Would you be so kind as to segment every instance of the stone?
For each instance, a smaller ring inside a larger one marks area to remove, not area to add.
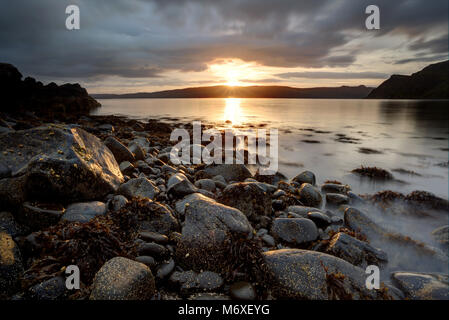
[[[172,194],[177,197],[181,197],[197,192],[198,190],[188,179],[184,174],[180,173],[176,173],[169,178],[167,184],[167,192],[168,194]]]
[[[62,220],[73,222],[77,222],[84,223],[88,222],[98,215],[102,215],[106,214],[107,210],[105,203],[98,201],[91,201],[93,202],[79,203],[75,203],[68,206],[65,212],[62,217]]]
[[[218,203],[213,200],[206,197],[203,197],[192,200],[186,204],[184,225],[182,229],[182,234],[176,249],[176,256],[184,265],[196,271],[203,270],[207,270],[221,272],[223,267],[228,262],[229,256],[219,251],[226,247],[228,241],[233,237],[237,237],[246,238],[252,235],[252,228],[245,215],[239,210]]]
[[[249,182],[245,182],[241,183],[236,183],[228,185],[223,191],[221,196],[216,200],[219,202],[228,206],[238,209],[246,215],[250,220],[262,215],[266,216],[271,214],[271,196],[257,185],[257,183]]]
[[[139,233],[139,238],[145,241],[154,242],[164,244],[168,242],[169,238],[165,235],[154,232],[146,231],[142,231],[140,232]]]
[[[386,253],[379,249],[373,247],[367,243],[350,236],[345,233],[339,232],[331,238],[326,249],[326,253],[336,256],[354,265],[365,268],[369,265],[373,265],[380,266],[386,263],[388,260]]]
[[[203,189],[214,193],[216,188],[214,180],[210,179],[200,179],[195,182],[195,186],[201,189]]]
[[[5,165],[1,162],[0,163],[0,179],[7,178],[11,176],[11,172],[10,168]],[[1,135],[1,131],[0,133]]]
[[[104,264],[95,276],[92,286],[92,291],[90,297],[91,300],[149,300],[153,295],[155,291],[155,287],[154,278],[149,268],[144,264],[122,257],[115,257]]]
[[[205,271],[198,273],[191,270],[183,272],[176,271],[170,276],[169,282],[174,286],[180,289],[182,294],[186,294],[196,292],[201,292],[218,290],[222,286],[224,281],[220,275],[214,272],[209,271]]]
[[[34,286],[29,289],[29,293],[32,300],[60,300],[66,297],[67,290],[66,288],[65,279],[59,276],[55,277],[49,279]]]
[[[301,203],[306,206],[308,206],[318,208],[321,206],[322,201],[322,197],[318,189],[312,185],[308,183],[303,183],[305,184],[302,184],[298,191]]]
[[[331,218],[327,215],[323,213],[316,211],[312,211],[307,214],[307,218],[313,221],[318,228],[325,229],[332,223]]]
[[[23,270],[23,266],[21,256],[19,249],[17,245],[12,238],[10,234],[7,233],[5,229],[0,229],[0,299],[4,296],[10,295],[19,289],[20,282],[20,278],[22,274]]]
[[[217,165],[210,166],[204,169],[205,172],[211,176],[215,176],[219,175],[223,177],[227,182],[234,181],[243,181],[248,178],[252,177],[251,173],[245,165],[241,164],[221,164]]]
[[[135,160],[133,153],[124,145],[115,138],[111,136],[104,141],[105,144],[113,154],[117,162],[117,163],[121,163],[125,161],[132,162],[136,161]]]
[[[163,279],[170,275],[173,271],[175,267],[175,262],[171,257],[169,260],[160,265],[157,271],[156,276],[159,279]]]
[[[146,242],[139,244],[139,245],[137,249],[139,255],[147,255],[161,257],[167,255],[168,251],[165,247],[159,244],[153,243],[155,242],[147,243]]]
[[[324,213],[324,212],[318,209],[313,207],[299,206],[289,206],[285,211],[289,213],[293,213],[300,216],[300,217],[307,218],[308,218],[308,213],[311,212],[317,212]]]
[[[128,200],[122,195],[115,195],[111,200],[109,204],[109,206],[112,211],[118,211],[124,207],[128,202]]]
[[[433,231],[432,230],[432,235],[436,241],[442,244],[447,245],[449,244],[449,226],[445,226],[438,228]]]
[[[175,205],[176,211],[176,212],[182,216],[183,216],[185,212],[186,204],[190,203],[191,201],[199,199],[203,199],[207,200],[208,197],[205,196],[199,193],[194,193],[184,197],[183,199],[177,201]]]
[[[365,285],[366,276],[364,270],[353,265],[343,260],[330,255],[314,251],[310,251],[297,249],[283,249],[265,252],[263,254],[265,258],[266,265],[273,276],[272,294],[279,299],[324,300],[339,299],[343,300],[354,299],[376,299],[375,290],[368,290]],[[330,278],[341,283],[337,286],[332,286]]]
[[[429,273],[396,272],[391,275],[393,283],[405,294],[406,298],[416,300],[449,300],[449,278],[447,274]]]
[[[327,183],[323,185],[322,184],[321,191],[324,193],[328,193],[341,194],[345,195],[351,190],[349,186],[347,185],[337,184]]]
[[[146,265],[151,268],[155,266],[156,264],[156,262],[154,258],[150,256],[139,256],[134,259],[138,262],[142,263]]]
[[[315,186],[316,184],[316,178],[313,172],[309,171],[305,171],[295,176],[292,180],[292,182],[295,182],[301,185],[305,183]]]
[[[168,235],[172,232],[179,230],[179,224],[176,218],[175,218],[171,209],[168,205],[166,205],[146,199],[140,203],[144,208],[145,213],[142,213],[140,218],[139,227],[141,231],[146,231],[155,232],[164,235]]]
[[[312,221],[308,219],[298,218],[276,218],[273,223],[271,230],[271,234],[273,235],[275,239],[294,245],[298,245],[309,242],[314,241],[318,238],[318,231],[316,225]]]
[[[133,153],[135,159],[138,160],[145,160],[145,152],[140,145],[136,143],[133,143],[129,145],[129,151]]]
[[[7,166],[12,172],[12,178],[0,180],[0,205],[18,206],[13,200],[41,199],[52,200],[59,197],[67,201],[80,201],[91,200],[102,197],[117,190],[123,178],[118,165],[111,151],[96,137],[79,128],[62,125],[50,125],[0,134],[0,150],[17,150],[17,145],[21,144],[20,153],[14,152],[6,154],[0,152],[0,162]],[[13,198],[10,193],[15,193]]]
[[[274,238],[268,234],[266,234],[261,237],[261,238],[268,246],[273,247],[276,245]]]
[[[118,192],[123,195],[129,199],[136,197],[143,198],[147,198],[153,200],[159,191],[159,189],[148,179],[144,177],[141,177],[132,179],[125,183],[120,186]]]
[[[333,193],[327,193],[326,196],[326,203],[334,206],[338,206],[342,205],[350,203],[349,202],[349,197],[345,195]]]
[[[119,168],[123,175],[131,176],[135,171],[135,168],[133,164],[128,161],[123,161],[122,163],[121,161]]]
[[[231,298],[235,300],[249,301],[256,300],[257,296],[256,292],[254,288],[250,283],[242,281],[240,281],[232,284],[229,290]]]

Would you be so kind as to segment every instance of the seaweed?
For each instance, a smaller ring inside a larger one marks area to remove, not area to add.
[[[358,175],[371,178],[387,180],[391,180],[393,179],[393,175],[389,172],[386,170],[380,168],[374,167],[368,167],[360,166],[362,167],[352,170],[352,173],[358,174]]]

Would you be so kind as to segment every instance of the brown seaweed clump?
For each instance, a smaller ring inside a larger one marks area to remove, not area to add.
[[[358,175],[362,176],[376,179],[391,180],[393,179],[393,175],[389,172],[388,171],[381,168],[373,167],[368,167],[360,166],[362,167],[352,170],[352,173],[358,174]]]

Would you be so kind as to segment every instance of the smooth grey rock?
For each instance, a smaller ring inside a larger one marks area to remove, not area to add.
[[[195,186],[201,189],[203,189],[211,192],[215,192],[216,186],[214,180],[210,179],[200,179],[195,182]]]
[[[236,300],[240,300],[247,301],[256,300],[257,296],[256,292],[254,288],[250,283],[242,281],[234,283],[233,283],[230,288],[230,295],[232,299]]]
[[[268,246],[273,247],[276,245],[274,238],[268,234],[266,234],[261,237],[261,238]]]
[[[215,182],[216,187],[223,189],[226,188],[227,184],[227,183],[223,176],[219,175],[215,176],[211,179]]]
[[[63,220],[71,222],[79,222],[83,223],[88,222],[96,216],[100,215],[104,215],[107,211],[107,207],[106,207],[105,203],[97,201],[93,201],[91,202],[81,203],[77,203],[69,205],[66,210],[62,218]]]
[[[244,214],[238,210],[218,203],[206,197],[199,199],[195,199],[189,202],[185,209],[185,221],[182,230],[182,236],[178,243],[176,253],[179,261],[197,271],[203,269],[221,272],[223,267],[221,262],[226,263],[230,257],[220,252],[229,240],[231,236],[246,238],[252,234],[252,228]]]
[[[198,190],[188,179],[184,174],[180,173],[176,173],[170,177],[167,183],[167,192],[168,194],[172,194],[175,196],[180,197],[197,192]]]
[[[176,212],[180,214],[180,215],[184,215],[186,205],[190,202],[197,199],[202,199],[207,200],[207,197],[199,193],[194,193],[184,197],[184,198],[176,202],[175,206],[176,210]]]
[[[145,241],[154,242],[164,244],[168,242],[168,237],[165,235],[154,232],[146,231],[143,231],[139,232],[139,238],[143,239]]]
[[[332,223],[331,218],[325,214],[317,211],[312,211],[307,214],[307,218],[313,221],[317,227],[323,229],[323,230]]]
[[[306,206],[314,207],[316,208],[320,208],[322,201],[322,196],[317,188],[310,184],[306,183],[302,184],[298,191],[299,196],[302,203]]]
[[[134,178],[123,184],[119,188],[119,193],[130,199],[134,197],[147,198],[152,200],[159,193],[159,189],[148,179],[144,177],[140,177],[138,178]]]
[[[294,213],[304,218],[308,218],[308,213],[311,212],[316,212],[325,213],[321,210],[313,207],[299,206],[289,206],[288,208],[287,206],[286,212],[290,213]]]
[[[137,249],[140,256],[141,255],[147,255],[159,257],[167,255],[168,251],[165,247],[159,244],[152,242],[149,243],[145,242],[144,243],[140,243]]]
[[[133,153],[135,159],[138,160],[144,160],[145,158],[145,152],[140,145],[136,143],[133,143],[129,145],[129,151]]]
[[[134,162],[135,160],[134,156],[130,150],[124,145],[115,138],[111,136],[104,140],[105,144],[113,154],[117,162],[117,163],[121,163],[125,161]]]
[[[243,181],[247,178],[251,178],[252,177],[251,173],[245,165],[241,164],[221,164],[217,165],[210,166],[204,169],[205,172],[211,176],[215,176],[220,175],[228,182],[233,181]]]
[[[139,223],[139,227],[141,231],[145,231],[156,232],[164,235],[168,235],[172,232],[179,230],[179,224],[176,218],[175,218],[171,209],[168,205],[163,204],[146,199],[146,201],[139,204],[146,209],[142,210],[148,213],[145,215],[141,215]]]
[[[346,196],[346,195],[331,193],[327,193],[326,196],[326,203],[331,205],[338,206],[346,204],[350,203],[349,202],[349,197]]]
[[[142,263],[146,265],[151,268],[155,266],[156,264],[156,262],[154,258],[150,256],[139,256],[134,259],[138,262]]]
[[[298,218],[278,218],[274,220],[272,227],[271,233],[275,238],[287,243],[295,245],[298,245],[316,240],[318,237],[318,231],[316,225],[312,221],[308,219]]]
[[[95,276],[92,286],[92,291],[90,297],[91,300],[148,300],[153,296],[155,289],[154,278],[149,268],[144,264],[122,257],[115,257],[104,264]]]
[[[405,294],[407,298],[415,300],[449,300],[449,279],[447,274],[426,273],[400,272],[396,272],[391,275],[393,283]]]
[[[19,205],[13,200],[40,199],[49,199],[60,198],[66,201],[82,201],[100,198],[117,190],[123,178],[118,165],[111,151],[96,137],[79,128],[62,125],[47,125],[31,129],[16,131],[0,135],[0,150],[14,150],[21,151],[6,154],[0,152],[0,162],[7,166],[12,172],[13,178],[0,180],[0,205]],[[18,144],[23,146],[18,150]],[[15,192],[15,196],[10,195]]]
[[[163,279],[170,275],[173,271],[175,267],[175,262],[171,257],[169,260],[161,264],[158,269],[156,273],[156,277],[159,279]]]
[[[274,296],[279,298],[288,299],[322,300],[335,299],[351,299],[375,298],[375,290],[368,290],[365,285],[366,276],[364,270],[353,265],[341,259],[319,252],[295,249],[282,249],[263,253],[267,266],[274,276],[274,281],[272,289]],[[336,277],[340,274],[344,276],[340,281],[342,287],[338,290],[333,290],[329,287],[328,280],[330,275]]]
[[[310,171],[305,171],[295,176],[292,180],[292,182],[295,182],[301,185],[305,183],[315,186],[316,184],[316,178],[314,173]]]
[[[388,261],[386,253],[379,249],[373,247],[367,243],[350,236],[345,233],[339,232],[331,238],[325,252],[349,262],[354,265],[365,268],[369,265],[373,265],[380,266]]]

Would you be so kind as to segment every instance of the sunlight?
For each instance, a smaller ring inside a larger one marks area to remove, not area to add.
[[[232,59],[234,60],[219,61],[209,65],[210,71],[224,82],[224,84],[231,87],[244,85],[247,81],[247,79],[256,79],[259,77],[259,73],[257,70],[257,66],[253,63],[247,63],[237,59],[238,60]]]
[[[226,98],[225,101],[224,117],[223,121],[231,121],[233,125],[234,124],[241,124],[242,120],[242,111],[240,106],[241,102],[241,98]]]

